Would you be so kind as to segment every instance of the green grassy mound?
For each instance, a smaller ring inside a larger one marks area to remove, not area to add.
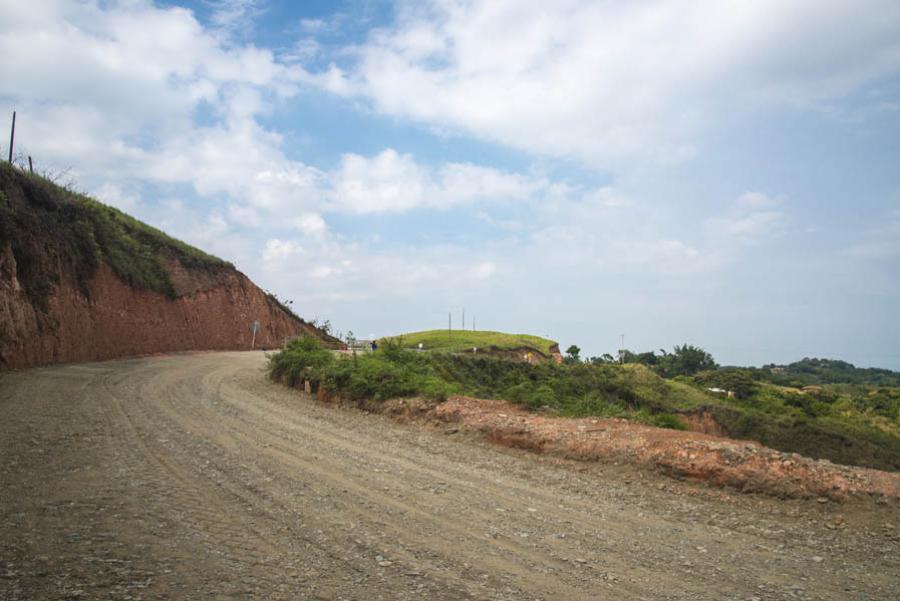
[[[489,331],[472,331],[460,330],[449,332],[445,330],[432,330],[409,333],[387,338],[397,338],[403,348],[417,348],[421,342],[424,349],[431,351],[458,352],[471,351],[474,347],[487,352],[498,351],[529,350],[545,357],[549,357],[553,351],[558,349],[557,342],[532,335],[522,334],[511,334]]]

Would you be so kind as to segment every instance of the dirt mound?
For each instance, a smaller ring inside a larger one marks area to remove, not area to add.
[[[677,477],[750,492],[758,492],[786,497],[824,497],[839,501],[853,494],[871,494],[900,498],[900,475],[871,469],[843,466],[773,450],[753,442],[731,440],[697,432],[687,432],[655,428],[619,419],[575,419],[548,417],[528,412],[510,402],[456,396],[423,412],[421,403],[399,400],[385,405],[385,412],[403,415],[403,406],[409,406],[411,416],[478,431],[491,441],[500,445],[584,460],[621,461],[655,468]]]

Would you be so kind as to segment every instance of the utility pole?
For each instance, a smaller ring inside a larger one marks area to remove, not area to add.
[[[13,156],[14,139],[15,129],[16,115],[16,111],[13,111],[12,120],[11,130],[9,151],[9,155],[8,162],[12,164]]]
[[[28,159],[29,169],[30,173],[34,173],[33,169],[33,165],[32,158],[29,154]]]
[[[621,341],[620,360],[622,364],[624,364],[625,354],[625,342],[624,344],[625,335],[621,333]]]

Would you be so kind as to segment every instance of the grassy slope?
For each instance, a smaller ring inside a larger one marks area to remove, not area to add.
[[[735,438],[753,439],[774,448],[842,463],[900,471],[900,423],[878,414],[856,396],[857,406],[845,399],[823,404],[813,404],[809,396],[766,383],[752,397],[738,400],[711,395],[691,379],[665,380],[642,365],[558,365],[546,362],[533,365],[485,355],[404,352],[397,343],[385,342],[378,352],[351,358],[338,358],[311,345],[304,349],[300,340],[287,350],[274,356],[270,365],[272,376],[293,386],[304,378],[320,382],[349,399],[379,401],[394,397],[417,396],[440,399],[452,394],[504,399],[563,416],[623,417],[658,426],[679,427],[678,414],[703,410],[713,413]]]
[[[758,378],[777,384],[799,387],[810,385],[851,384],[900,387],[900,372],[877,368],[860,368],[846,362],[838,360],[811,358],[807,358],[787,365],[755,369],[751,370]]]
[[[511,334],[488,331],[474,331],[456,330],[449,334],[447,330],[432,330],[403,334],[397,337],[405,348],[416,348],[421,341],[426,350],[453,352],[471,351],[473,347],[486,350],[502,350],[529,349],[548,357],[557,343],[537,336],[524,334]]]
[[[51,283],[55,283],[55,259],[70,263],[81,290],[87,293],[87,283],[101,262],[105,262],[124,280],[132,286],[156,291],[172,297],[175,293],[165,265],[166,260],[177,259],[183,266],[195,269],[215,270],[231,268],[230,264],[172,237],[117,210],[88,197],[63,188],[40,176],[26,173],[7,164],[0,164],[0,244],[10,241],[19,269],[20,278],[32,302],[40,308],[45,307]]]

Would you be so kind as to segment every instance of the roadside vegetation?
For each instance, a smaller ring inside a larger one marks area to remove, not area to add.
[[[642,363],[617,363],[568,360],[561,365],[548,361],[531,364],[488,355],[442,352],[414,352],[408,339],[383,339],[377,351],[356,356],[338,355],[321,348],[313,338],[295,340],[269,360],[270,377],[291,386],[301,386],[305,380],[356,403],[378,402],[397,397],[418,397],[440,401],[453,394],[509,400],[533,410],[561,416],[626,418],[655,426],[684,429],[688,415],[709,412],[732,438],[755,440],[773,448],[842,463],[891,470],[900,470],[900,389],[857,385],[833,385],[809,392],[773,384],[736,369],[708,369],[666,378]],[[673,364],[678,364],[679,349],[675,347]],[[714,393],[710,389],[734,392]]]
[[[455,330],[451,332],[447,330],[431,330],[404,334],[395,338],[403,348],[417,349],[420,343],[425,350],[432,351],[459,352],[471,351],[474,347],[484,352],[509,351],[530,351],[539,354],[544,357],[550,357],[551,353],[557,350],[558,346],[556,342],[533,335],[521,334],[509,334],[500,332],[486,331]]]
[[[102,262],[108,264],[117,275],[132,286],[152,290],[174,298],[175,290],[166,268],[166,262],[174,259],[189,269],[217,270],[231,266],[224,261],[195,248],[96,200],[57,185],[45,177],[28,173],[8,164],[0,164],[0,244],[10,243],[17,265],[18,276],[33,305],[45,311],[52,285],[58,283],[60,262],[70,264],[76,276],[76,283],[84,294],[89,294],[88,281]]]

